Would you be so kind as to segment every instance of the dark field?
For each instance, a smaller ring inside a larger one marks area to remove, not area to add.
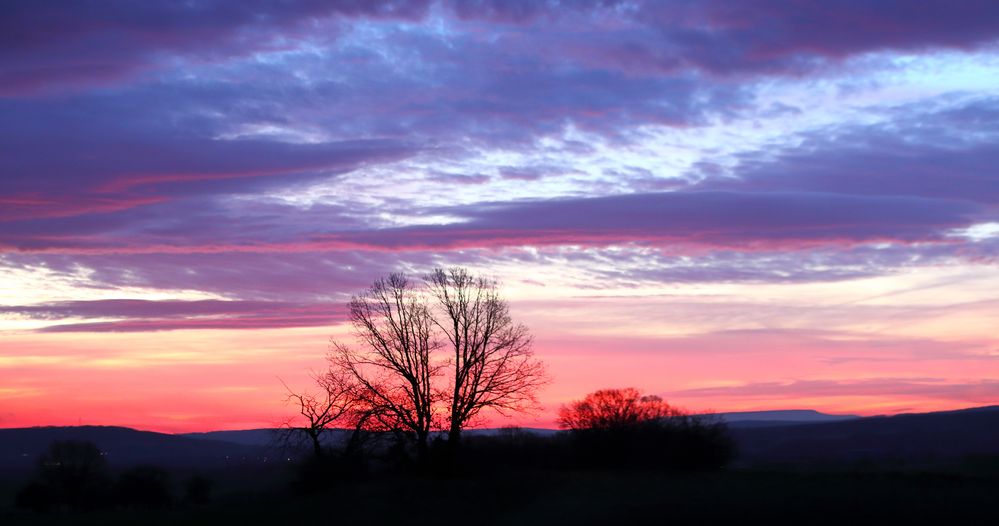
[[[556,434],[531,431],[471,434],[454,457],[433,456],[421,468],[384,450],[352,463],[334,454],[322,462],[308,461],[310,453],[291,457],[250,441],[261,432],[229,433],[224,438],[246,440],[241,444],[111,428],[88,427],[0,430],[0,516],[0,524],[304,524],[431,524],[435,525],[795,523],[800,524],[999,524],[999,407],[958,411],[855,419],[839,422],[730,428],[731,443],[712,433],[688,435],[657,427],[635,434]],[[60,504],[38,513],[14,506],[17,491],[44,471],[35,460],[51,441],[71,439],[99,442],[108,456],[105,492],[97,509],[72,511]],[[161,466],[159,482],[144,492],[169,496],[157,502],[126,500],[121,492],[141,489],[142,479],[128,478],[129,471],[148,464]],[[210,481],[211,489],[199,499],[192,498],[187,485],[196,475]]]
[[[947,468],[908,472],[857,469],[843,472],[813,472],[742,470],[707,473],[659,473],[613,470],[559,471],[519,470],[488,475],[443,477],[423,476],[394,476],[351,483],[305,495],[295,494],[286,483],[291,473],[280,470],[215,473],[218,492],[210,503],[198,506],[181,504],[165,510],[109,510],[69,514],[54,512],[39,515],[12,510],[9,491],[2,516],[2,524],[483,524],[652,524],[761,521],[799,521],[803,524],[863,523],[880,520],[886,523],[999,524],[999,458],[983,458]]]

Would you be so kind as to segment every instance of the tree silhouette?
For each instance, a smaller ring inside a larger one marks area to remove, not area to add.
[[[67,440],[53,442],[46,453],[38,459],[38,479],[30,483],[21,490],[17,497],[17,505],[41,511],[56,506],[62,506],[74,509],[85,509],[96,508],[106,505],[111,487],[111,478],[105,457],[93,442]]]
[[[319,394],[307,391],[296,393],[286,386],[289,392],[287,401],[295,403],[298,407],[302,422],[298,425],[291,422],[285,424],[289,431],[298,432],[305,435],[312,445],[314,457],[319,458],[323,456],[322,436],[337,425],[344,427],[355,427],[362,409],[358,388],[352,377],[339,370],[329,368],[325,373],[312,375],[319,390]],[[356,442],[353,435],[349,444]]]
[[[446,394],[448,406],[448,441],[452,446],[458,443],[463,428],[484,409],[490,408],[501,413],[522,410],[537,403],[536,390],[547,381],[542,363],[534,359],[531,347],[532,339],[525,325],[513,323],[507,302],[501,298],[496,281],[474,276],[464,268],[434,269],[425,279],[436,304],[435,324],[444,335],[451,354],[448,361],[451,376],[450,389]]]
[[[724,422],[707,415],[693,415],[671,406],[657,396],[645,395],[633,388],[599,390],[561,408],[558,420],[559,426],[570,431],[569,435],[575,445],[580,463],[607,466],[629,466],[649,468],[684,469],[715,469],[724,465],[732,459],[734,450]]]
[[[654,395],[643,395],[635,388],[598,390],[585,396],[582,400],[576,401],[564,406],[560,410],[558,420],[560,427],[571,430],[596,429],[621,429],[635,426],[652,421],[658,421],[665,418],[682,416],[684,412],[672,407],[661,398]]]
[[[463,430],[486,408],[504,413],[523,410],[535,404],[537,389],[547,381],[543,365],[533,357],[530,334],[525,326],[513,322],[507,302],[501,299],[496,281],[474,276],[463,268],[435,269],[419,283],[397,273],[379,280],[350,301],[350,320],[359,344],[356,348],[333,340],[329,359],[331,368],[349,376],[359,388],[354,392],[358,406],[364,408],[364,424],[367,428],[393,432],[411,438],[419,458],[426,458],[431,431],[446,428],[450,445],[458,444]]]
[[[150,508],[164,508],[170,506],[174,499],[172,491],[172,477],[165,469],[154,466],[138,466],[125,470],[119,477],[116,487],[115,492],[118,503],[127,507]]]
[[[434,353],[440,346],[434,334],[434,325],[430,311],[416,284],[403,275],[397,273],[376,281],[370,288],[353,298],[349,304],[350,318],[361,348],[353,348],[335,341],[331,343],[330,366],[350,376],[361,387],[357,392],[358,402],[364,405],[368,422],[374,428],[391,431],[411,438],[421,459],[427,456],[429,435],[434,427],[437,395],[434,382],[440,371],[440,365],[433,360]]]

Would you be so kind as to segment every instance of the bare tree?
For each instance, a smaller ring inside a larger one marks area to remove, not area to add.
[[[433,428],[438,396],[434,384],[440,372],[440,366],[435,362],[434,353],[440,346],[435,336],[431,314],[417,286],[401,274],[393,274],[376,282],[368,289],[350,301],[350,319],[360,344],[360,350],[332,341],[330,359],[332,366],[347,373],[360,387],[359,396],[366,408],[366,415],[374,427],[412,436],[419,458],[425,458],[428,447],[428,439]]]
[[[484,409],[492,409],[502,414],[523,410],[537,403],[536,392],[547,380],[543,364],[534,358],[531,346],[532,339],[526,326],[513,322],[508,304],[500,295],[495,280],[473,275],[464,268],[436,269],[425,278],[430,294],[436,301],[438,314],[433,320],[437,328],[444,334],[450,354],[447,364],[451,378],[444,398],[448,408],[448,444],[455,445],[459,442],[462,430]]]
[[[464,268],[436,269],[421,282],[410,281],[404,274],[393,274],[377,281],[368,289],[352,299],[349,306],[350,318],[358,344],[355,348],[336,341],[331,342],[330,364],[332,369],[341,371],[356,383],[358,406],[364,408],[363,426],[371,430],[389,431],[412,438],[419,458],[425,458],[431,432],[446,428],[449,444],[457,444],[464,428],[486,408],[503,414],[526,409],[536,404],[536,390],[547,381],[542,363],[534,358],[531,348],[532,340],[526,326],[512,322],[508,304],[499,296],[497,282],[472,275]]]
[[[355,434],[351,438],[351,445],[356,441],[358,415],[363,414],[362,403],[358,388],[351,377],[336,369],[330,368],[325,373],[313,375],[316,384],[319,388],[319,393],[308,392],[296,393],[286,386],[289,392],[287,401],[297,404],[302,419],[299,425],[290,422],[285,425],[291,431],[302,432],[311,442],[315,458],[323,457],[322,437],[327,431],[338,425],[342,427],[350,426],[355,427]]]

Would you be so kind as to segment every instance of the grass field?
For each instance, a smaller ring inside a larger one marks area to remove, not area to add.
[[[243,481],[243,488],[220,492],[210,504],[199,506],[178,506],[163,510],[113,510],[74,514],[51,513],[42,515],[4,509],[2,524],[435,524],[513,525],[530,524],[673,524],[769,522],[797,522],[801,524],[850,524],[876,522],[887,524],[935,523],[940,524],[999,524],[999,471],[992,469],[959,469],[918,472],[852,471],[845,472],[733,471],[710,473],[657,473],[637,471],[509,471],[491,476],[455,477],[393,476],[347,484],[306,495],[296,495],[281,482],[266,490],[268,480]]]

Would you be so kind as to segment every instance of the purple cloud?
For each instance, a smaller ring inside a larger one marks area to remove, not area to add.
[[[955,3],[942,0],[921,1],[917,7],[906,1],[868,2],[863,0],[805,3],[792,0],[771,0],[748,2],[653,1],[510,2],[491,0],[454,1],[459,18],[530,29],[505,33],[507,45],[546,50],[553,61],[569,58],[587,65],[621,69],[637,74],[650,72],[669,73],[692,69],[716,75],[773,74],[803,74],[856,55],[881,51],[911,52],[932,49],[971,49],[994,42],[999,36],[999,11],[994,3],[984,0]]]
[[[112,300],[70,301],[38,305],[0,306],[0,314],[17,315],[40,320],[61,320],[69,318],[125,318],[113,321],[55,324],[42,328],[39,332],[124,332],[190,329],[230,329],[275,328],[332,325],[343,321],[347,318],[341,301],[313,304],[270,301],[208,300],[181,301],[177,300],[159,300],[116,299]]]
[[[772,75],[803,75],[812,68],[873,51],[931,52],[937,49],[983,49],[999,35],[992,3],[897,5],[842,2],[833,7],[776,1],[747,4],[626,2],[357,2],[213,3],[114,2],[50,4],[45,10],[23,1],[10,4],[0,25],[0,78],[9,80],[0,102],[0,249],[11,259],[68,268],[81,263],[95,270],[95,280],[123,285],[132,279],[167,288],[185,286],[251,298],[315,294],[309,272],[328,279],[335,294],[354,289],[369,279],[356,269],[387,271],[400,264],[488,260],[497,247],[632,245],[664,248],[656,268],[622,271],[621,280],[843,280],[918,261],[947,262],[952,256],[994,262],[996,242],[969,243],[946,235],[949,230],[996,219],[996,101],[984,98],[946,110],[898,107],[881,126],[837,125],[806,135],[802,145],[742,153],[729,181],[695,164],[696,177],[663,179],[654,169],[625,166],[603,171],[604,188],[630,188],[636,193],[567,198],[485,202],[444,208],[401,197],[364,208],[344,192],[342,205],[285,206],[266,199],[275,190],[412,159],[430,167],[428,181],[463,192],[491,184],[546,183],[573,168],[572,156],[465,170],[461,162],[488,152],[538,153],[539,140],[567,139],[562,154],[594,153],[597,146],[562,136],[569,129],[595,134],[610,147],[629,148],[644,125],[669,125],[674,132],[720,119],[755,114],[752,83]],[[447,214],[457,223],[385,228],[379,214],[413,217]],[[676,253],[701,257],[697,266],[677,264]],[[444,33],[416,23],[431,17],[449,29]],[[876,241],[894,244],[885,250],[862,246]],[[393,185],[391,171],[372,172]]]
[[[161,253],[292,252],[352,250],[446,250],[531,245],[571,245],[600,246],[635,243],[666,247],[773,249],[798,249],[832,244],[849,246],[861,243],[884,242],[950,241],[944,235],[947,230],[972,224],[981,211],[974,203],[903,196],[870,196],[797,192],[748,192],[688,191],[523,202],[478,204],[441,210],[466,218],[462,223],[353,231],[304,233],[314,225],[304,223],[287,233],[285,238],[240,240],[237,228],[221,231],[219,237],[197,243],[200,222],[184,223],[184,228],[173,235],[154,237],[139,235],[135,224],[126,234],[58,239],[40,235],[22,243],[10,233],[0,241],[11,249],[32,252],[78,253]],[[253,223],[252,213],[244,218]]]
[[[140,287],[171,290],[195,290],[250,301],[306,303],[343,303],[348,296],[370,285],[373,278],[407,267],[428,269],[447,263],[465,263],[474,265],[481,260],[472,256],[464,258],[452,254],[446,259],[427,253],[394,254],[383,252],[341,251],[343,252],[174,254],[60,255],[7,255],[0,259],[4,267],[17,268],[27,272],[42,268],[80,287]],[[89,269],[86,278],[80,278],[77,273],[80,267]]]
[[[902,195],[973,201],[993,206],[999,204],[999,148],[994,138],[999,136],[999,99],[985,98],[942,109],[907,106],[895,110],[899,115],[887,123],[867,126],[836,126],[809,133],[802,137],[803,143],[790,148],[742,153],[734,173],[738,179],[716,177],[711,173],[700,174],[706,178],[699,187],[759,191],[801,191],[847,193],[861,195]]]
[[[800,192],[699,192],[687,191],[512,203],[495,203],[448,209],[450,213],[466,217],[468,221],[449,225],[387,229],[361,233],[333,234],[313,239],[319,245],[403,250],[530,245],[604,245],[634,242],[665,246],[799,248],[828,244],[850,245],[865,242],[897,241],[901,242],[942,241],[945,230],[970,224],[980,208],[967,202],[896,196],[857,196]]]
[[[140,119],[125,125],[113,119],[126,118],[122,101],[112,107],[85,103],[81,107],[110,112],[95,119],[75,113],[51,116],[51,109],[34,106],[9,107],[8,118],[0,127],[0,172],[9,175],[0,180],[0,201],[6,205],[0,213],[0,221],[41,217],[62,217],[116,211],[161,202],[182,196],[228,193],[250,193],[306,180],[349,172],[363,165],[396,161],[414,154],[415,147],[395,140],[351,140],[306,144],[256,139],[216,140],[194,126],[172,129]],[[33,120],[50,118],[43,129]],[[162,109],[153,108],[150,113],[162,113]],[[55,108],[73,109],[63,104]]]
[[[335,16],[410,19],[423,16],[427,2],[386,0],[324,2],[311,0],[275,3],[264,1],[230,2],[213,0],[182,3],[157,0],[134,2],[117,0],[76,2],[72,1],[47,2],[43,7],[29,0],[13,0],[4,3],[4,15],[0,20],[0,97],[68,87],[112,85],[131,75],[156,68],[173,56],[181,56],[193,60],[209,61],[287,45],[282,40],[293,39],[308,21]]]

